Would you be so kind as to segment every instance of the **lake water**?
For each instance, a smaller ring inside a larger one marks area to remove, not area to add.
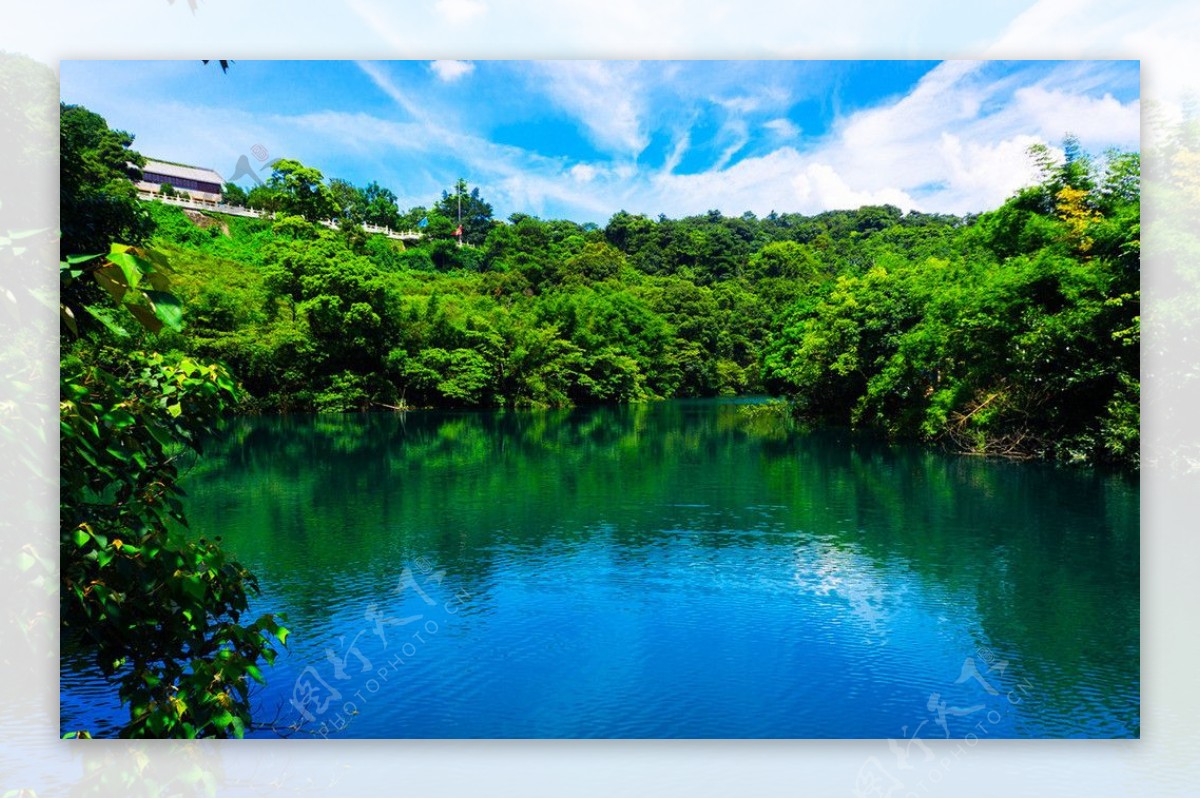
[[[1136,479],[1041,464],[999,462],[882,445],[834,432],[804,433],[739,401],[677,401],[557,412],[412,412],[405,414],[237,419],[185,479],[193,530],[216,536],[259,576],[263,591],[253,610],[286,613],[290,644],[255,695],[256,717],[298,737],[484,737],[787,738],[1138,737],[1140,729],[1139,628],[1139,495]],[[127,716],[99,689],[87,666],[66,654],[63,663],[62,725],[102,733]]]

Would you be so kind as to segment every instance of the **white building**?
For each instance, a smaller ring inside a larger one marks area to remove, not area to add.
[[[136,183],[137,190],[144,195],[158,195],[163,184],[171,185],[177,192],[186,192],[194,201],[216,204],[222,201],[223,178],[213,170],[205,168],[148,159],[143,168],[143,179]]]

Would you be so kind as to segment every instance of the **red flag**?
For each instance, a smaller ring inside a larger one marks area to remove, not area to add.
[[[459,225],[456,230],[454,235],[460,237],[463,235],[463,229],[461,225]]]

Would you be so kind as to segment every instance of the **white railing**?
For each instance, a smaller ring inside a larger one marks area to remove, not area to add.
[[[367,223],[362,223],[360,226],[365,232],[382,235],[395,239],[416,240],[421,238],[421,233],[417,231],[394,231],[387,227],[374,225]],[[337,220],[328,219],[320,221],[321,224],[332,229],[340,229],[340,222]]]
[[[230,215],[257,218],[270,218],[274,215],[270,212],[191,197],[186,198],[145,191],[139,193],[139,198],[143,201],[159,201],[164,203],[194,210],[205,210]],[[399,240],[419,240],[422,234],[418,231],[394,231],[387,227],[365,223],[361,225],[365,232]],[[339,229],[340,222],[328,219],[319,222],[330,229]]]

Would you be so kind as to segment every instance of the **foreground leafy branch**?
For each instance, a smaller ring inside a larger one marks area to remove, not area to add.
[[[258,587],[253,574],[223,553],[218,540],[192,539],[187,532],[177,465],[182,455],[196,451],[237,391],[225,367],[125,346],[135,337],[124,329],[114,307],[87,303],[62,307],[63,322],[74,338],[62,358],[60,383],[61,471],[60,528],[63,644],[94,650],[97,666],[116,686],[131,715],[120,734],[125,737],[241,737],[250,722],[250,682],[264,680],[258,662],[274,662],[274,642],[285,643],[288,632],[271,613],[244,624],[241,619]],[[88,296],[75,282],[93,280],[147,330],[181,326],[179,303],[169,292],[165,259],[147,250],[116,245],[107,257],[70,258],[61,267],[64,297]],[[82,318],[99,323],[81,329]]]

